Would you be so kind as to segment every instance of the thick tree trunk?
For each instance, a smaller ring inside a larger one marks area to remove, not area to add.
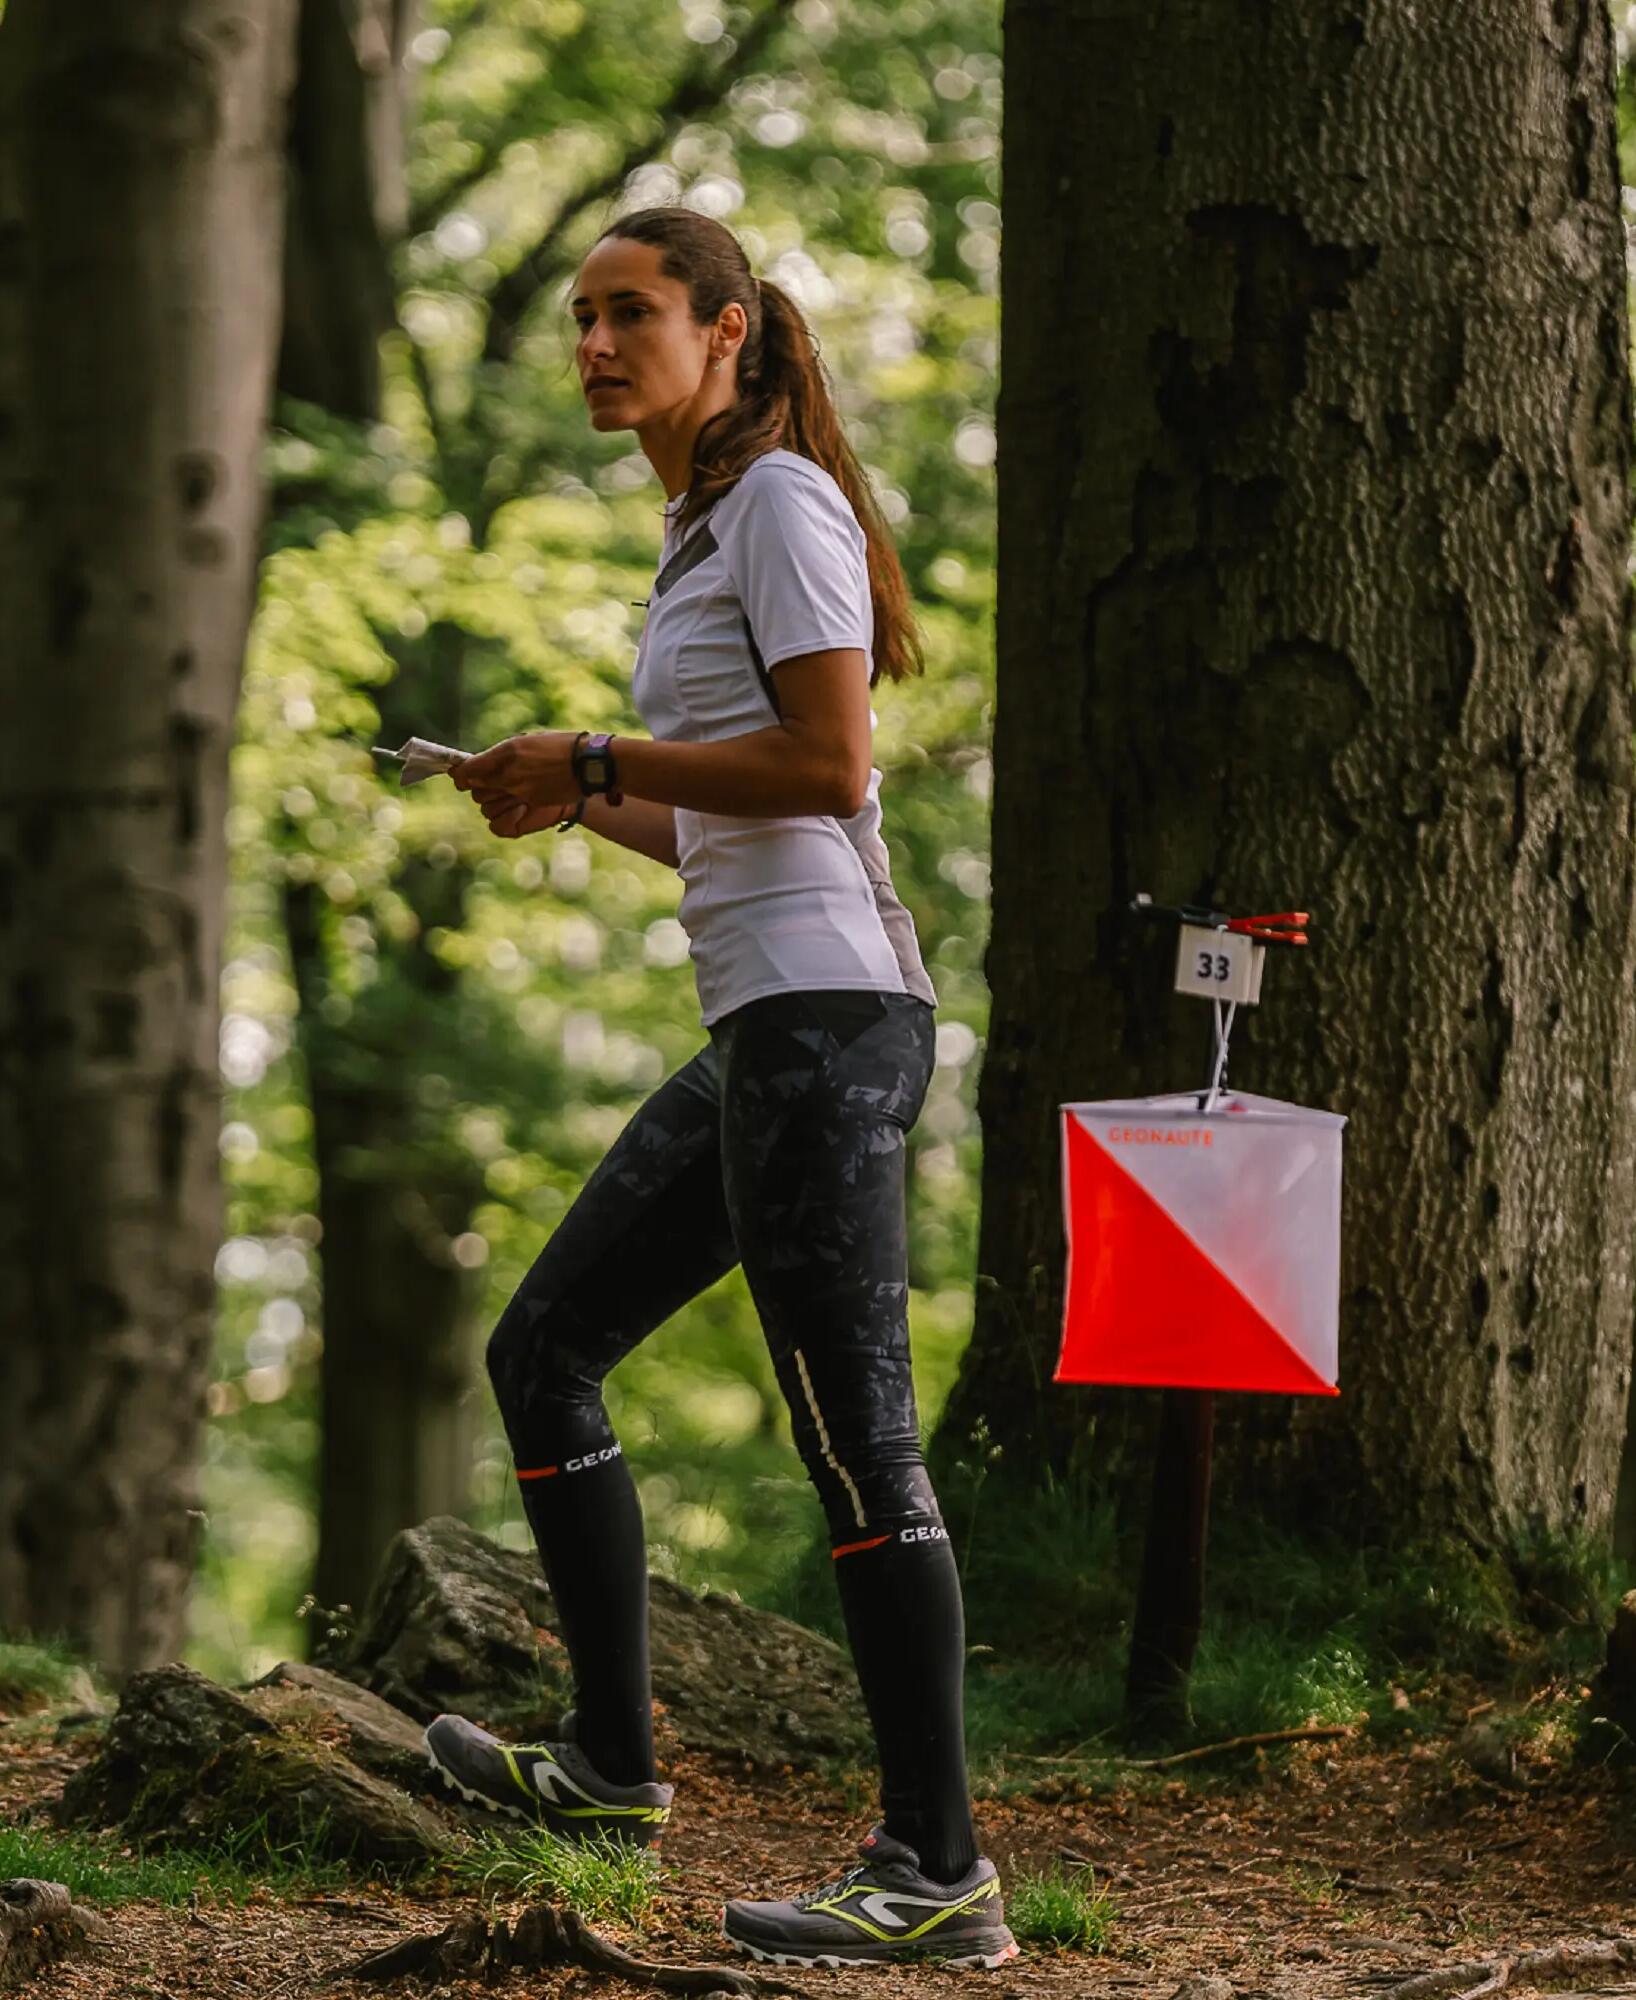
[[[0,1627],[69,1633],[116,1673],[168,1660],[180,1646],[197,1529],[195,1459],[210,1363],[214,1258],[220,1239],[218,1013],[228,756],[263,513],[257,463],[279,327],[284,125],[293,64],[295,0],[246,8],[226,0],[9,0],[0,44],[0,628],[0,1486]]]
[[[393,885],[417,916],[416,934],[401,944],[379,939],[380,974],[351,1001],[343,1021],[332,1019],[321,891],[311,884],[290,884],[284,897],[288,937],[301,1003],[297,1032],[307,1071],[319,1179],[324,1343],[321,1364],[322,1437],[319,1476],[319,1542],[313,1589],[322,1605],[361,1608],[387,1547],[396,1534],[435,1515],[461,1515],[468,1503],[480,1345],[475,1313],[481,1273],[462,1267],[451,1252],[483,1194],[481,1171],[464,1148],[443,1136],[441,1112],[422,1104],[418,1089],[428,1070],[423,1024],[457,1005],[458,978],[425,943],[434,929],[462,926],[469,873],[416,858],[398,872]],[[463,634],[438,623],[415,648],[400,647],[399,673],[381,690],[381,741],[395,744],[418,732],[449,743],[461,740]]]
[[[1203,1083],[1204,1010],[1169,991],[1174,942],[1123,917],[1131,894],[1317,913],[1312,949],[1268,963],[1262,1003],[1235,1033],[1235,1083],[1348,1113],[1341,1402],[1221,1398],[1220,1499],[1249,1492],[1309,1520],[1463,1530],[1487,1546],[1526,1524],[1608,1530],[1632,1363],[1633,933],[1628,343],[1609,22],[1600,0],[1416,8],[1395,0],[1199,0],[1181,11],[1112,0],[1014,0],[1007,13],[1007,158],[990,1038],[980,1092],[985,1154],[977,1329],[939,1442],[956,1451],[980,1412],[1014,1459],[1140,1464],[1155,1398],[1052,1386],[1062,1283],[1058,1102]]]

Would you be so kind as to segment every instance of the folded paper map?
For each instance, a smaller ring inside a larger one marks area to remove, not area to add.
[[[404,789],[438,773],[448,773],[472,754],[413,735],[399,750],[392,750],[382,746],[372,746],[376,753],[400,760],[402,767],[400,783]]]

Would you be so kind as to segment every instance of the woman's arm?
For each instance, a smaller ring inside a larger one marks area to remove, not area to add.
[[[581,824],[612,842],[675,868],[679,860],[674,808],[648,799],[626,795],[618,806],[612,806],[603,795],[587,798]]]
[[[599,794],[586,799],[579,823],[624,847],[676,868],[679,858],[673,808],[627,797],[616,807]],[[565,804],[536,805],[498,787],[481,785],[470,788],[491,829],[498,837],[513,839],[544,830],[553,830],[571,809]]]
[[[727,816],[770,817],[855,813],[867,795],[871,767],[870,698],[862,649],[840,648],[791,656],[775,665],[781,720],[771,726],[706,743],[618,735],[614,754],[624,798]],[[468,758],[450,773],[459,790],[493,787],[531,805],[571,804],[580,795],[571,760],[574,732],[546,731],[516,736]]]
[[[708,743],[617,737],[614,748],[622,789],[640,798],[729,816],[853,815],[867,795],[871,765],[870,702],[863,652],[852,647],[794,655],[775,665],[781,719],[772,726]]]

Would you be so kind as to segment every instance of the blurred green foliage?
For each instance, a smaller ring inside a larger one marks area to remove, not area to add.
[[[599,230],[624,207],[686,200],[733,227],[755,267],[799,298],[818,336],[848,432],[892,522],[927,643],[925,680],[878,688],[876,753],[894,872],[940,994],[939,1069],[911,1143],[911,1319],[923,1423],[935,1419],[970,1328],[978,1144],[973,1099],[984,1030],[998,255],[999,10],[963,0],[798,0],[767,33],[756,10],[701,0],[431,0],[413,47],[412,232],[398,252],[400,329],[386,341],[382,420],[363,428],[285,401],[266,448],[273,503],[233,763],[231,913],[222,994],[228,1235],[218,1258],[220,1315],[206,1474],[203,1556],[188,1658],[223,1678],[252,1673],[303,1647],[297,1609],[309,1581],[323,1312],[312,1136],[280,902],[292,881],[323,890],[324,1023],[342,1033],[368,1010],[368,1046],[399,1049],[414,1141],[375,1163],[384,1199],[414,1202],[417,1181],[455,1153],[477,1165],[486,1198],[445,1254],[473,1275],[472,1392],[481,1413],[470,1518],[518,1547],[527,1539],[480,1353],[486,1333],[597,1159],[644,1096],[703,1041],[673,872],[580,833],[497,841],[472,803],[439,779],[405,793],[374,769],[380,690],[413,652],[458,637],[466,748],[533,727],[639,728],[628,677],[660,540],[662,492],[632,434],[591,430],[573,370],[568,283]],[[735,1272],[651,1338],[610,1379],[608,1404],[641,1488],[655,1567],[754,1596],[771,1591],[820,1522],[741,1277]],[[390,951],[418,922],[401,884],[411,868],[470,870],[466,920],[424,940],[459,980],[437,1009],[395,982]]]

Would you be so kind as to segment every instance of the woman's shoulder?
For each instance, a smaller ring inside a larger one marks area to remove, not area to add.
[[[785,447],[775,447],[755,457],[741,474],[734,490],[748,506],[758,494],[770,497],[775,507],[789,499],[805,509],[838,518],[843,516],[857,527],[856,515],[844,490],[827,469],[801,454]]]

